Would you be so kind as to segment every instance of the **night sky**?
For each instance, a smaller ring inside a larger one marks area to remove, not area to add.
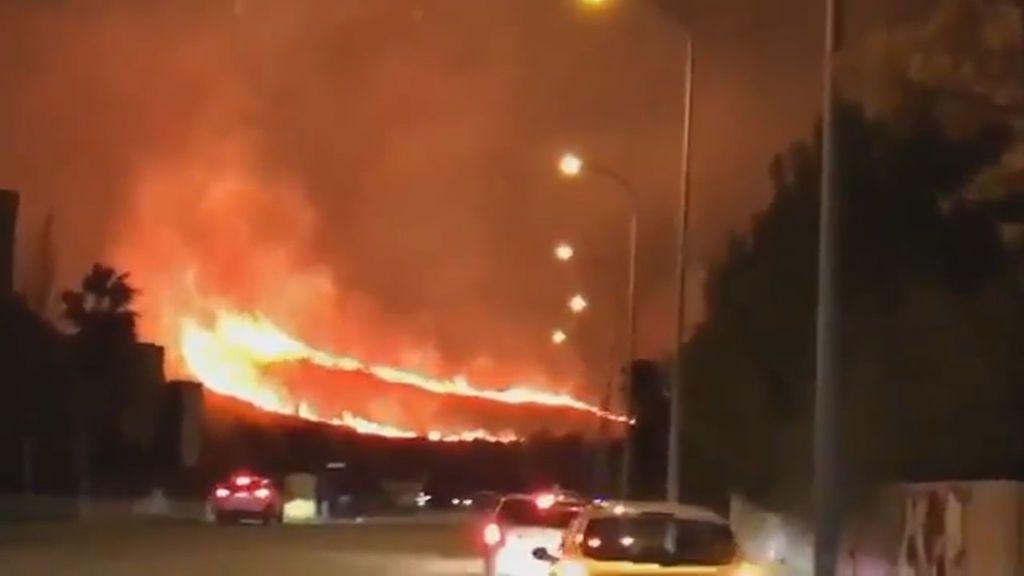
[[[586,13],[569,0],[241,1],[106,2],[8,0],[0,5],[0,185],[23,191],[22,277],[31,266],[31,238],[49,207],[57,212],[60,282],[72,283],[95,258],[128,267],[148,298],[142,313],[156,307],[168,272],[155,269],[153,247],[172,245],[202,260],[213,244],[238,228],[228,259],[253,260],[248,251],[287,254],[290,265],[325,272],[339,297],[342,321],[379,323],[413,341],[430,342],[447,366],[486,362],[523,364],[559,374],[599,375],[606,368],[610,329],[619,320],[625,265],[625,207],[601,182],[560,182],[552,165],[560,152],[571,148],[629,177],[641,192],[641,353],[663,351],[670,326],[666,281],[672,272],[672,221],[679,173],[682,79],[682,25],[692,29],[697,48],[692,217],[694,270],[702,270],[770,197],[766,170],[770,157],[809,132],[819,106],[822,3],[816,0],[618,0],[600,12]],[[187,185],[235,154],[243,156],[252,196],[238,196],[214,219],[196,217],[203,195]],[[858,0],[848,19],[853,42],[871,27],[902,20],[928,1]],[[593,314],[577,327],[577,348],[552,350],[545,336],[564,316],[564,300],[579,287],[594,299]],[[574,272],[561,269],[550,258],[551,245],[564,237],[575,242],[586,265]],[[140,183],[168,176],[175,180],[149,190]],[[256,190],[251,182],[276,182],[281,188]]]

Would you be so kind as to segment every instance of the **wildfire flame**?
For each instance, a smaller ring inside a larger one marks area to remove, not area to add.
[[[267,373],[266,368],[272,364],[304,362],[334,371],[367,374],[386,384],[411,387],[434,394],[473,398],[504,404],[569,409],[621,423],[628,419],[586,403],[567,394],[552,393],[521,386],[498,390],[479,388],[463,378],[439,379],[396,367],[367,364],[353,357],[335,355],[315,348],[287,334],[267,318],[243,313],[218,311],[210,328],[192,316],[181,320],[181,350],[185,365],[205,386],[215,392],[241,400],[266,411],[299,416],[304,419],[349,428],[360,433],[395,438],[424,438],[431,441],[450,442],[473,441],[512,442],[520,439],[514,432],[479,429],[458,431],[425,430],[417,431],[376,422],[345,411],[338,416],[327,417],[319,414],[305,400],[292,398],[283,385]]]
[[[513,358],[507,367],[494,367],[492,362],[453,361],[437,351],[430,338],[406,333],[403,322],[379,313],[372,296],[345,290],[312,248],[317,214],[306,200],[304,189],[287,176],[267,169],[246,132],[223,138],[219,131],[174,155],[150,162],[141,172],[111,261],[130,271],[139,288],[140,336],[169,345],[168,372],[200,381],[207,389],[271,413],[286,414],[375,436],[446,442],[475,441],[510,442],[549,423],[563,430],[589,428],[589,419],[623,422],[627,419],[578,399],[563,385],[553,384],[546,368]],[[470,379],[498,381],[501,386],[481,386]]]

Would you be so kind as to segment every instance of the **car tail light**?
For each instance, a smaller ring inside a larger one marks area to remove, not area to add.
[[[253,494],[259,499],[268,499],[270,496],[270,490],[267,488],[260,488],[255,490]]]
[[[214,492],[215,497],[220,498],[225,498],[230,495],[230,491],[226,488],[222,487],[217,487]]]
[[[248,476],[244,475],[239,475],[234,478],[234,483],[236,486],[243,487],[248,486],[252,482],[252,478]]]
[[[484,527],[483,536],[484,543],[488,546],[496,546],[502,540],[502,532],[498,524],[491,522]]]

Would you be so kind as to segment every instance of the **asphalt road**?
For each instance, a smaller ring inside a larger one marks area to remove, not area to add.
[[[12,576],[33,575],[120,576],[227,576],[294,575],[298,576],[341,575],[421,575],[435,576],[476,575],[481,573],[481,563],[472,553],[469,526],[458,523],[377,523],[309,526],[219,526],[188,522],[123,521],[116,523],[92,523],[15,526],[0,526],[0,573]]]

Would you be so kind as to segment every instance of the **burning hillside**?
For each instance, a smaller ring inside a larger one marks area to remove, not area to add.
[[[515,412],[502,418],[495,406],[568,412],[571,420],[574,413],[621,422],[623,418],[565,394],[548,392],[524,386],[495,390],[480,388],[461,378],[446,380],[391,366],[367,364],[353,357],[337,356],[316,349],[285,334],[267,319],[222,311],[208,329],[192,318],[182,320],[182,355],[186,368],[206,386],[217,393],[239,399],[270,412],[292,414],[311,420],[347,427],[361,433],[400,438],[420,437],[444,442],[474,440],[509,442],[519,438],[513,428],[523,414]],[[475,415],[487,414],[490,422],[507,422],[503,428],[472,428],[470,424],[456,425],[459,409],[474,405]],[[357,416],[381,412],[379,398],[388,398],[389,423]],[[301,369],[281,369],[297,363]]]
[[[136,206],[115,260],[128,268],[141,289],[141,326],[144,336],[169,345],[170,373],[198,379],[206,388],[270,412],[294,415],[378,436],[453,441],[481,440],[508,442],[542,428],[583,431],[598,418],[620,422],[624,419],[572,395],[570,386],[554,386],[536,370],[498,370],[498,362],[459,369],[441,361],[432,346],[402,335],[402,326],[377,315],[362,296],[342,295],[331,272],[302,255],[307,252],[315,222],[299,188],[255,170],[244,146],[205,146],[185,162],[155,167],[140,180]],[[499,382],[487,387],[472,382],[483,377]]]

